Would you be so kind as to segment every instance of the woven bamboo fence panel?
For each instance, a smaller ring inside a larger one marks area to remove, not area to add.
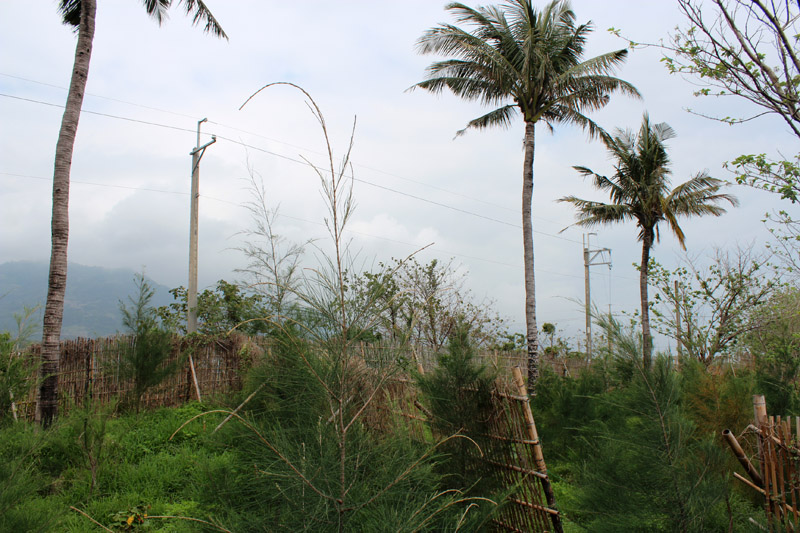
[[[504,351],[483,349],[477,351],[476,358],[479,362],[496,371],[506,382],[507,386],[512,387],[512,371],[514,367],[527,368],[527,351]],[[417,368],[421,367],[426,372],[436,367],[440,353],[424,348],[399,348],[394,346],[362,342],[360,348],[362,355],[367,354],[366,359],[369,355],[384,352],[383,358],[391,358],[402,352]],[[541,349],[539,362],[540,368],[549,368],[558,375],[575,377],[587,368],[592,367],[593,361],[583,357],[577,357],[558,355]]]
[[[484,455],[479,459],[500,476],[504,487],[516,487],[503,508],[493,521],[495,531],[505,531],[538,533],[561,531],[561,515],[554,505],[548,503],[545,488],[550,483],[545,470],[537,470],[535,454],[538,441],[531,438],[528,424],[534,424],[527,397],[502,390],[507,388],[499,379],[492,395],[493,411],[488,439],[503,445],[490,445],[481,450]],[[429,443],[444,436],[433,435],[424,406],[419,401],[412,381],[405,379],[398,379],[387,385],[382,404],[395,415],[393,423],[416,440]],[[479,452],[475,448],[476,458]]]
[[[241,389],[243,371],[249,362],[248,354],[261,349],[243,336],[233,335],[229,337],[191,341],[176,338],[173,343],[173,350],[168,362],[181,361],[178,370],[159,385],[146,391],[140,400],[140,407],[147,408],[178,405],[197,398],[187,356],[190,352],[194,362],[198,386],[203,399]],[[119,336],[110,338],[69,340],[61,342],[61,355],[59,373],[59,411],[66,414],[73,406],[82,405],[89,398],[102,405],[129,397],[134,385],[131,381],[121,379],[119,371],[121,352],[130,347],[133,341],[130,336]],[[17,402],[16,407],[20,417],[34,419],[37,389],[33,386],[27,398]],[[41,347],[34,345],[22,356],[39,357]],[[38,376],[31,376],[33,382]]]
[[[749,425],[739,436],[742,441],[742,446],[729,430],[723,431],[723,435],[748,476],[734,472],[733,476],[762,495],[764,501],[764,509],[766,517],[766,527],[760,527],[772,533],[800,531],[800,438],[800,417],[784,416],[768,416],[763,395],[754,395],[754,423]]]
[[[800,526],[800,516],[797,509],[800,502],[800,494],[797,490],[800,486],[800,450],[798,450],[798,434],[800,434],[800,417],[790,417],[786,418],[770,416],[759,425],[756,434],[760,450],[759,457],[763,481],[762,492],[764,499],[769,531],[797,531]]]

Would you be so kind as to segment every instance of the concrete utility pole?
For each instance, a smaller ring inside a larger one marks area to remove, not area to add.
[[[592,235],[596,236],[596,233],[589,233],[583,235],[583,248],[585,275],[585,321],[587,358],[591,358],[592,354],[591,319],[591,301],[590,278],[590,266],[597,265],[608,265],[611,269],[611,250],[608,248],[597,249],[591,250],[589,241]],[[608,251],[609,257],[608,261],[595,261],[599,255],[604,253]]]
[[[680,300],[678,280],[674,280],[675,307],[676,325],[676,342],[678,365],[679,367],[682,357],[682,346],[681,335],[682,329],[681,325]]]
[[[187,334],[197,332],[197,290],[198,268],[198,218],[199,196],[199,163],[207,147],[216,142],[216,136],[212,135],[212,140],[200,147],[200,132],[201,124],[207,121],[207,117],[197,122],[197,146],[189,153],[192,157],[192,168],[190,210],[190,233],[189,256],[189,273],[187,297]]]

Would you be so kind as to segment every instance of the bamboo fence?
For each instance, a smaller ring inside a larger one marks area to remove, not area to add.
[[[556,507],[554,497],[523,378],[518,366],[512,371],[514,386],[509,392],[503,391],[507,388],[499,379],[492,394],[493,413],[489,426],[489,434],[480,436],[502,445],[489,445],[479,451],[474,447],[475,460],[481,462],[502,479],[502,485],[507,489],[513,489],[497,516],[492,521],[496,531],[541,533],[550,532],[563,533],[562,518]],[[417,392],[410,380],[400,379],[387,386],[382,408],[390,410],[401,419],[397,423],[413,438],[422,442],[431,442],[432,438],[446,437],[433,435],[428,420],[429,414],[417,398]]]
[[[261,349],[243,336],[231,335],[230,337],[188,341],[175,338],[168,363],[179,362],[179,369],[159,385],[146,391],[140,400],[140,406],[144,408],[179,405],[196,398],[198,389],[202,399],[227,393],[241,388],[241,376],[249,361],[249,353]],[[102,404],[128,399],[133,387],[133,382],[120,378],[120,360],[122,351],[131,347],[133,338],[126,336],[95,339],[75,339],[61,342],[61,355],[59,369],[59,411],[66,414],[73,406],[82,405],[90,398],[97,403]],[[15,406],[19,417],[34,419],[37,388],[32,387],[27,398],[18,400]],[[40,345],[33,345],[22,356],[39,358]],[[189,362],[189,354],[194,364],[197,385],[196,389]],[[39,377],[33,374],[30,381],[36,381]]]
[[[767,523],[766,530],[770,532],[800,532],[800,512],[797,508],[800,504],[800,417],[782,416],[768,416],[764,396],[754,395],[754,424],[750,424],[740,436],[746,438],[745,445],[749,453],[740,445],[736,437],[728,430],[723,431],[723,436],[748,476],[746,477],[734,471],[734,477],[758,492],[764,499],[764,509]],[[753,460],[757,461],[757,467],[753,464]]]
[[[484,360],[513,379],[497,380],[492,396],[492,413],[488,441],[503,444],[485,446],[480,460],[501,479],[504,488],[513,489],[505,505],[493,521],[496,530],[534,533],[563,532],[560,514],[556,507],[523,377],[518,367],[508,369],[513,360],[491,352],[484,354]],[[142,408],[180,405],[194,399],[211,397],[239,390],[242,385],[242,375],[257,354],[270,351],[269,345],[239,335],[229,337],[188,341],[175,338],[170,361],[182,361],[180,369],[158,386],[147,391],[139,401]],[[132,337],[120,336],[100,339],[76,339],[62,342],[59,375],[59,407],[62,414],[90,399],[101,404],[106,404],[128,397],[134,384],[121,378],[119,371],[122,351],[131,347]],[[430,441],[432,435],[425,409],[417,398],[417,391],[409,379],[398,379],[387,384],[377,409],[392,416],[375,416],[376,424],[401,423],[410,435],[420,441]],[[369,366],[382,365],[399,354],[384,347],[360,344],[360,355]],[[17,416],[32,420],[35,414],[36,386],[26,398],[17,400],[15,407]],[[423,372],[434,364],[433,355],[412,353],[417,369]],[[39,358],[40,347],[35,344],[23,356]],[[189,354],[194,367],[194,376],[189,361]]]
[[[242,371],[250,362],[244,355],[269,349],[268,341],[234,334],[228,337],[207,338],[190,342],[175,338],[170,362],[180,359],[184,361],[178,371],[158,386],[147,391],[140,401],[141,407],[147,408],[176,405],[198,397],[214,396],[240,390]],[[127,335],[95,339],[82,338],[62,341],[59,374],[59,408],[62,413],[68,412],[73,405],[82,405],[89,397],[102,404],[127,398],[134,385],[120,378],[120,351],[130,348],[133,339]],[[514,387],[511,379],[513,368],[520,366],[524,368],[526,353],[502,352],[487,350],[478,354],[478,358],[506,379],[505,387]],[[409,352],[393,346],[361,342],[359,350],[365,361],[383,364],[390,360],[395,363],[399,354]],[[553,357],[542,353],[541,367],[548,366],[560,374],[576,375],[592,363],[583,359]],[[435,367],[438,353],[412,349],[409,357],[415,368],[428,371]],[[18,399],[15,405],[19,417],[32,419],[35,413],[36,387],[32,388],[27,398]],[[40,347],[33,344],[21,356],[39,359]],[[192,365],[196,373],[197,387],[193,384]],[[30,376],[32,382],[38,380],[36,375]]]

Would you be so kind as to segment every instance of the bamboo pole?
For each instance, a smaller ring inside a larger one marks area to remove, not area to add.
[[[775,463],[777,471],[777,483],[776,487],[779,500],[782,504],[788,503],[786,498],[784,470],[784,466],[786,458],[784,442],[781,431],[782,423],[782,418],[778,416],[775,423],[770,416],[770,422],[776,433],[780,443],[775,448]],[[794,531],[794,529],[789,521],[789,517],[787,513],[782,513],[785,527],[789,531]]]
[[[190,350],[188,358],[189,360],[190,368],[194,386],[198,401],[202,403],[202,400],[199,386],[195,370],[195,367],[192,355]]]
[[[722,431],[722,435],[725,440],[742,466],[744,467],[745,471],[755,484],[760,487],[764,487],[764,481],[761,475],[752,464],[747,457],[736,438],[730,430],[726,429]]]
[[[763,431],[767,423],[767,415],[765,399],[763,395],[753,395],[754,420],[758,435],[757,439],[760,468],[763,475],[763,482],[765,501],[765,512],[767,516],[767,526],[769,531],[772,531],[772,504],[770,490],[770,471],[768,467],[769,461],[766,451],[768,444],[766,437]]]
[[[797,511],[797,506],[798,502],[797,497],[797,473],[794,465],[795,459],[790,453],[787,463],[787,474],[789,482],[791,499],[793,509],[794,523],[796,527],[800,523],[800,516]],[[787,417],[785,423],[785,434],[789,443],[792,443],[791,417]]]
[[[734,477],[758,492],[763,495],[766,496],[765,490],[752,482],[740,474],[734,471],[733,475]],[[784,509],[788,512],[797,512],[797,510],[788,504],[784,503],[783,505]]]
[[[526,421],[527,430],[530,440],[535,442],[532,446],[536,470],[547,476],[547,470],[542,451],[541,445],[530,405],[529,399],[522,403],[523,407],[523,411]],[[557,512],[550,515],[555,533],[563,533],[563,529],[560,514],[556,509],[555,499],[552,487],[548,477],[539,479],[548,505]],[[513,368],[513,374],[515,383],[519,391],[520,396],[527,397],[527,389],[519,366]]]
[[[794,482],[795,478],[793,466],[794,459],[787,446],[783,446],[784,462],[781,468],[785,470],[785,480],[788,485],[784,485],[784,501],[788,502],[785,493],[788,489],[791,506],[793,510],[793,526],[797,526],[799,517],[796,510],[797,502],[795,490],[796,490]],[[786,417],[779,428],[779,435],[783,443],[790,443],[792,438],[791,431],[790,417]]]

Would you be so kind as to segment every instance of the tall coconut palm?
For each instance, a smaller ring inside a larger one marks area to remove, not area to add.
[[[609,204],[569,196],[558,200],[572,204],[578,209],[577,225],[592,226],[634,221],[639,229],[638,240],[642,242],[642,255],[640,269],[640,287],[643,347],[643,361],[646,367],[651,363],[652,341],[649,320],[648,293],[648,267],[651,249],[660,236],[658,224],[665,221],[685,250],[685,235],[678,223],[678,217],[710,215],[719,216],[726,211],[717,204],[726,201],[735,207],[739,203],[734,196],[718,192],[724,183],[701,172],[688,181],[670,190],[670,161],[664,143],[676,135],[666,123],[650,124],[649,117],[645,113],[639,133],[617,130],[614,136],[602,139],[609,153],[616,160],[614,176],[607,177],[581,166],[573,167],[585,177],[591,177],[595,187],[608,192],[611,200]]]
[[[575,16],[567,0],[552,1],[540,11],[533,8],[531,0],[510,0],[501,6],[471,8],[459,3],[449,4],[446,9],[454,14],[457,21],[471,27],[471,32],[454,25],[441,25],[426,32],[417,43],[418,52],[425,54],[438,54],[452,58],[430,64],[427,79],[413,86],[438,93],[447,88],[461,98],[478,101],[497,108],[469,122],[459,135],[469,128],[508,127],[515,115],[521,114],[525,127],[522,199],[522,218],[526,306],[526,322],[529,390],[534,394],[538,373],[538,337],[536,319],[534,262],[531,213],[534,174],[533,170],[536,124],[542,120],[551,131],[556,124],[578,124],[594,136],[603,134],[603,130],[584,114],[602,107],[609,101],[609,94],[615,90],[638,97],[636,89],[626,82],[609,75],[625,59],[627,50],[620,50],[586,60],[582,56],[591,24],[575,25]]]
[[[59,353],[59,347],[67,273],[67,251],[69,231],[68,202],[72,155],[89,68],[95,29],[96,0],[60,0],[59,9],[63,23],[74,28],[78,35],[72,75],[56,148],[54,167],[52,215],[51,222],[51,253],[47,295],[43,323],[41,381],[36,417],[45,427],[57,416]],[[202,0],[179,0],[196,24],[203,21],[205,31],[217,36],[228,38]],[[166,12],[171,6],[173,0],[143,0],[145,10],[160,23],[164,20]]]

